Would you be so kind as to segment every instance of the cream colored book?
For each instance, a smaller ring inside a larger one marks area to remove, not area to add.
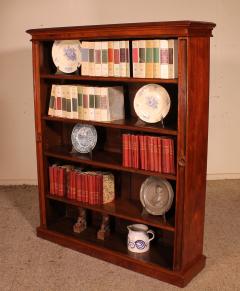
[[[78,98],[78,119],[81,119],[82,121],[83,117],[83,91],[82,93],[83,87],[80,85],[77,86]]]
[[[51,90],[50,99],[49,104],[48,115],[52,116],[56,115],[54,114],[55,110],[54,107],[55,99],[55,95],[56,85],[53,84]]]
[[[108,118],[108,88],[106,87],[101,87],[100,102],[101,119],[101,121],[109,121]]]
[[[160,78],[160,66],[159,55],[160,41],[159,39],[155,39],[154,41],[153,39],[153,77],[156,78]]]
[[[114,65],[113,52],[114,54],[113,46],[114,42],[112,41],[108,41],[108,76],[114,76]]]
[[[147,78],[153,78],[153,40],[146,40],[146,55],[145,76]]]
[[[138,78],[139,76],[139,54],[138,45],[139,41],[137,40],[133,40],[132,43],[132,52],[133,68],[133,77]]]
[[[89,103],[88,88],[89,87],[85,86],[83,88],[83,120],[89,120]]]
[[[122,77],[126,77],[126,46],[125,41],[119,41],[120,58],[119,71],[120,76]]]
[[[167,79],[169,78],[169,57],[168,44],[168,40],[160,40],[160,78]]]
[[[126,77],[130,77],[130,57],[129,53],[130,55],[129,45],[129,41],[125,41],[126,57]]]
[[[70,86],[71,98],[71,106],[72,104],[71,117],[73,119],[77,119],[78,117],[78,94],[77,87],[76,85],[72,85]]]
[[[146,74],[146,68],[145,70],[146,64],[146,41],[144,40],[139,40],[138,45],[139,60],[138,77],[141,78],[145,78]]]
[[[101,55],[101,43],[100,41],[96,41],[95,44],[95,76],[101,76],[102,72],[101,71],[101,62],[102,64]]]
[[[101,92],[101,87],[94,87],[95,103],[95,120],[97,121],[101,121],[101,110],[100,106]]]
[[[67,111],[67,95],[66,90],[67,92],[67,87],[66,85],[62,85],[61,87],[62,91],[62,117],[68,118]]]
[[[115,198],[115,186],[114,175],[112,173],[106,172],[102,172],[103,180],[103,204],[109,203],[113,201]]]
[[[89,42],[83,41],[81,44],[81,75],[89,75]]]
[[[89,120],[94,121],[95,119],[95,92],[94,87],[88,87],[88,95],[89,101],[88,99],[89,108],[88,110]]]
[[[120,75],[120,52],[119,41],[114,41],[114,75],[115,77],[119,77]]]
[[[168,74],[168,78],[177,78],[178,76],[178,40],[176,39],[169,39],[168,41],[169,59],[169,65]]]
[[[105,76],[104,77],[108,76],[108,42],[106,41],[102,41],[101,44],[101,76]]]
[[[66,115],[65,117],[67,118],[71,118],[72,106],[70,87],[70,85],[65,85],[64,88],[64,93],[65,91],[64,95],[66,96]]]
[[[55,111],[55,116],[60,117],[62,117],[62,98],[63,96],[62,87],[61,85],[57,85],[55,89],[55,107],[54,105]]]

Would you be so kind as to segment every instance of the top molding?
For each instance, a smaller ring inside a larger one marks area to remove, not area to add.
[[[132,23],[100,25],[65,27],[52,28],[34,29],[27,30],[26,32],[32,35],[32,40],[37,40],[41,41],[48,40],[75,39],[87,40],[88,39],[126,39],[148,38],[163,37],[175,37],[198,36],[208,37],[212,36],[212,30],[217,24],[210,22],[186,21],[169,21],[167,22],[156,22],[136,23]]]

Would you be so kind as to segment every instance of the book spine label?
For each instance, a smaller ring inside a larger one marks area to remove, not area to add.
[[[89,120],[90,120],[94,121],[95,119],[95,96],[94,87],[88,87],[89,99]]]
[[[159,52],[160,44],[160,40],[156,39],[157,40],[153,40],[153,77],[156,78],[160,78],[160,63]]]
[[[132,42],[132,52],[133,68],[133,77],[137,78],[139,73],[139,54],[138,45],[139,41],[135,40],[133,41]]]

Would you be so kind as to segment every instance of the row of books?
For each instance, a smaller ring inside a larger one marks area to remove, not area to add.
[[[57,85],[53,84],[51,89],[51,93],[48,112],[48,115],[53,116],[77,119],[85,120],[100,121],[111,121],[120,119],[124,119],[124,94],[122,86],[108,87],[96,87],[77,85]]]
[[[75,168],[71,165],[60,165],[54,164],[51,166],[49,166],[49,174],[50,190],[50,194],[61,197],[66,197],[69,199],[93,205],[99,204],[103,204],[111,202],[114,200],[115,196],[114,175],[109,172],[93,171],[85,171],[80,168]]]
[[[129,41],[121,40],[123,41],[91,41],[93,42],[86,41],[81,42],[81,74],[89,76],[103,76],[126,77],[130,77],[129,52]]]
[[[151,171],[168,174],[175,174],[174,151],[174,140],[170,138],[153,136],[142,135],[122,134],[123,158],[123,166],[126,167],[136,168]]]
[[[178,72],[178,41],[175,39],[156,39],[152,40],[134,40],[132,43],[133,74],[133,77],[142,78],[162,78],[166,79],[177,78]]]

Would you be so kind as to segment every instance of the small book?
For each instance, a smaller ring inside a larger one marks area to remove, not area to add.
[[[146,60],[145,71],[146,69],[145,76],[147,78],[153,78],[153,40],[146,40]]]
[[[120,69],[119,73],[121,77],[126,77],[127,70],[126,61],[126,45],[125,41],[119,41],[120,57],[120,63],[119,67]]]
[[[102,73],[101,68],[102,59],[101,58],[101,43],[100,41],[96,41],[95,44],[95,76],[101,76]]]
[[[70,86],[71,98],[71,103],[72,107],[71,116],[72,119],[77,119],[78,117],[78,95],[77,86]]]
[[[154,41],[153,39],[153,77],[156,78],[160,78],[160,63],[159,59],[160,61],[159,55],[160,41],[159,39],[155,39]]]
[[[129,53],[130,55],[129,45],[129,41],[125,41],[126,58],[126,77],[130,77],[130,57]]]
[[[90,120],[94,121],[95,119],[95,92],[94,87],[88,87],[89,104],[88,114],[89,118],[89,120]]]
[[[61,85],[57,85],[55,91],[55,104],[54,108],[55,116],[62,117],[62,102],[63,92],[62,87]]]
[[[119,41],[114,41],[114,75],[115,77],[119,77],[120,75],[120,52]]]
[[[108,42],[102,41],[101,44],[101,61],[102,59],[101,66],[101,76],[106,76],[104,77],[108,76]]]
[[[89,42],[83,41],[81,44],[81,74],[84,75],[89,75]]]
[[[89,76],[94,76],[95,74],[95,43],[93,42],[88,42],[88,62],[89,60],[88,67],[88,72]]]
[[[114,76],[114,59],[113,57],[114,51],[113,47],[114,43],[113,41],[108,41],[108,76]]]
[[[146,68],[145,70],[146,64],[146,41],[144,40],[139,40],[138,44],[139,60],[139,68],[138,73],[139,71],[138,76],[140,78],[145,78],[146,74]]]
[[[100,108],[101,100],[101,87],[94,87],[95,103],[95,120],[97,121],[101,121],[101,106]]]
[[[169,78],[169,57],[168,44],[168,40],[160,40],[160,78],[167,79]]]
[[[66,114],[65,112],[66,116],[64,117],[68,118],[71,118],[72,114],[72,102],[71,98],[70,85],[65,85],[64,88],[64,94],[66,98]]]
[[[103,172],[102,175],[102,203],[104,204],[112,202],[115,198],[115,189],[114,176],[112,173],[108,172]]]
[[[83,88],[83,120],[89,120],[89,93],[88,88],[89,87],[85,86]]]
[[[55,101],[55,95],[56,85],[53,84],[51,90],[51,92],[49,104],[48,115],[53,116],[55,115],[54,105]]]
[[[78,119],[81,119],[82,121],[83,117],[83,91],[82,93],[83,89],[83,86],[78,85],[77,87],[78,99]]]
[[[169,67],[168,74],[168,78],[177,78],[178,76],[178,40],[176,39],[169,39],[168,42],[169,61]]]
[[[135,78],[139,77],[139,54],[138,45],[139,41],[138,40],[134,40],[133,42],[132,40],[132,53],[133,69],[133,77],[135,77]]]

